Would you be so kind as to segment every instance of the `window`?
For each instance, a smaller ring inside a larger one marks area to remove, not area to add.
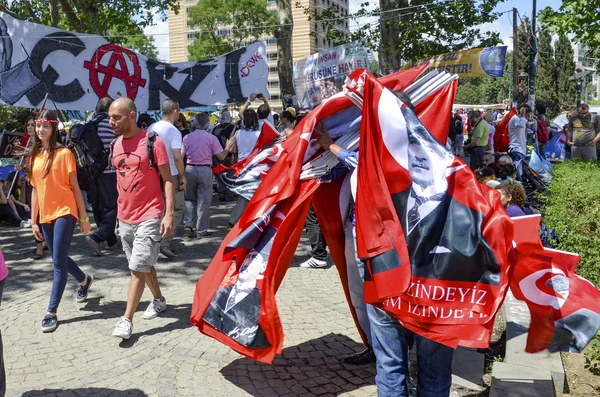
[[[267,58],[270,60],[276,59],[278,58],[277,53],[267,53]]]
[[[221,36],[225,36],[230,34],[231,33],[229,29],[219,29],[218,31],[218,35]]]
[[[278,88],[279,86],[279,81],[272,81],[268,83],[268,86],[271,88]]]
[[[276,67],[269,67],[269,73],[276,73],[278,72],[278,68]]]
[[[199,37],[199,33],[197,32],[192,32],[194,33],[189,33],[187,34],[188,40],[192,41]]]
[[[318,45],[318,36],[315,35],[314,39],[315,45]]]
[[[276,45],[277,43],[277,39],[270,39],[266,42],[270,45]]]
[[[270,100],[273,101],[280,100],[280,94],[276,93],[272,93],[271,96]]]

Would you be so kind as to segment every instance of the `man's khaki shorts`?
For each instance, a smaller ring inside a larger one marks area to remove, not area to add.
[[[129,265],[129,269],[133,271],[148,273],[151,267],[155,265],[159,256],[161,239],[160,226],[161,222],[160,218],[155,218],[136,224],[129,224],[119,221],[119,234]]]

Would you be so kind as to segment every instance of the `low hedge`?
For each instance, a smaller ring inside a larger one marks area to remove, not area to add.
[[[577,273],[600,288],[600,163],[596,162],[568,161],[554,166],[552,173],[553,177],[547,194],[540,197],[543,215],[543,222],[558,234],[559,242],[557,249],[580,254],[581,260],[577,268]]]
[[[552,171],[553,177],[548,194],[539,198],[543,206],[543,222],[558,233],[559,240],[558,249],[580,254],[581,260],[577,267],[577,273],[600,288],[600,163],[596,162],[568,161],[554,166]],[[585,368],[595,375],[600,375],[600,332],[585,351]]]

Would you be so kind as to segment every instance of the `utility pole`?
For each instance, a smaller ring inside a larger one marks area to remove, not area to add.
[[[514,99],[517,95],[518,91],[519,76],[518,67],[518,37],[517,14],[517,9],[513,7],[513,69],[513,77],[512,94],[511,101],[514,101]]]
[[[537,41],[536,36],[536,0],[533,0],[532,15],[532,21],[531,26],[532,30],[531,35],[531,49],[530,54],[529,77],[529,97],[528,102],[531,108],[533,109],[535,105],[535,92],[536,70]]]

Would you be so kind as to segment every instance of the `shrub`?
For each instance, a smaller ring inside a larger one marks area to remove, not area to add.
[[[547,195],[540,198],[543,206],[543,222],[558,233],[559,243],[557,249],[580,254],[581,258],[577,268],[577,273],[600,288],[600,163],[575,161],[568,161],[557,165],[552,169],[553,178]]]
[[[581,260],[577,267],[577,273],[600,288],[600,163],[575,161],[569,161],[555,166],[552,171],[553,177],[548,194],[539,198],[543,205],[543,222],[557,232],[559,240],[558,249],[580,254]],[[585,367],[595,375],[600,375],[600,334],[598,334],[585,352]]]

